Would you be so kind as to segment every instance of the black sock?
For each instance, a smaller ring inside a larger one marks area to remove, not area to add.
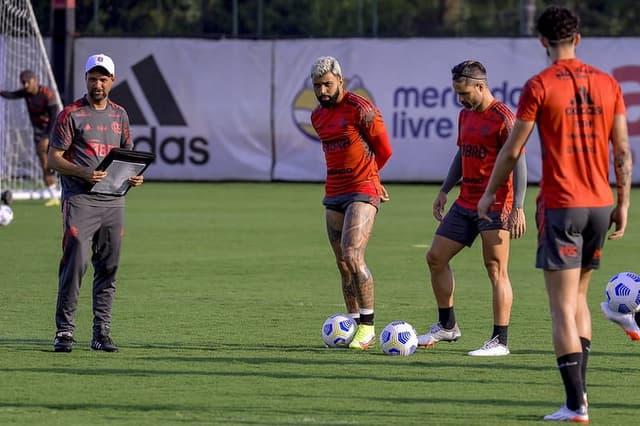
[[[582,349],[582,365],[581,372],[583,384],[583,391],[586,395],[587,391],[586,375],[587,369],[588,359],[591,347],[591,341],[585,338],[581,337],[580,338]]]
[[[494,324],[493,329],[492,338],[497,336],[498,338],[499,343],[505,346],[509,346],[507,345],[508,339],[508,325],[503,326],[497,325]]]
[[[443,328],[450,330],[455,326],[456,322],[453,306],[446,308],[438,308],[438,314],[439,322]]]
[[[557,363],[565,389],[566,395],[566,402],[567,408],[574,411],[578,410],[583,403],[583,386],[581,373],[582,367],[582,353],[570,353],[557,358]]]
[[[374,323],[374,313],[368,314],[362,314],[361,312],[360,317],[360,324],[369,325],[373,325]]]
[[[637,311],[635,315],[635,319],[636,323],[640,326],[640,311]]]

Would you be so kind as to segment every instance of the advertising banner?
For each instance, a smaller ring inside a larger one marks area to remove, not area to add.
[[[86,93],[86,86],[81,76],[87,56],[97,53],[105,53],[115,61],[116,79],[111,92],[112,100],[124,106],[129,114],[134,144],[137,150],[154,152],[157,160],[145,173],[146,178],[161,180],[240,180],[263,181],[271,179],[272,158],[270,101],[271,97],[271,42],[218,41],[175,39],[138,39],[82,38],[76,41],[74,54],[76,75],[74,89],[76,99]]]
[[[506,104],[515,112],[522,88],[527,79],[543,69],[550,63],[538,39],[461,39],[360,40],[320,40],[276,43],[275,82],[279,96],[275,99],[276,153],[275,178],[286,180],[322,180],[322,153],[309,121],[309,114],[317,104],[309,76],[312,63],[319,56],[335,56],[340,62],[348,90],[356,91],[372,99],[382,112],[395,151],[382,173],[383,180],[392,181],[439,182],[443,180],[456,150],[457,118],[461,107],[451,86],[451,68],[466,59],[480,60],[487,67],[489,84],[495,97]],[[595,39],[583,41],[579,48],[580,58],[614,75],[621,83],[627,104],[630,138],[634,153],[640,151],[640,61],[635,61],[633,53],[640,43],[639,39]],[[526,148],[529,182],[539,182],[541,176],[539,140],[535,129]],[[640,167],[634,166],[634,182],[640,181]],[[295,81],[294,71],[299,75],[297,85],[291,83]]]
[[[125,106],[130,116],[136,149],[155,152],[157,159],[145,174],[149,179],[182,180],[323,181],[325,176],[323,152],[310,123],[310,113],[317,105],[310,79],[311,65],[318,56],[336,56],[342,67],[346,88],[372,99],[382,112],[395,153],[381,174],[386,182],[442,182],[456,149],[457,119],[461,107],[451,86],[451,68],[465,59],[480,60],[487,68],[489,85],[495,97],[515,111],[522,88],[526,80],[549,65],[545,51],[536,38],[375,39],[254,41],[243,40],[140,39],[83,38],[76,40],[74,69],[81,73],[86,57],[103,51],[115,60],[117,77],[111,99]],[[636,59],[640,43],[639,38],[585,38],[577,49],[581,59],[615,76],[621,84],[627,105],[630,139],[634,156],[640,149],[640,60]],[[540,150],[538,136],[534,130],[526,149],[529,183],[540,181]],[[83,79],[75,78],[75,93],[78,98],[86,91]],[[640,167],[635,165],[632,181],[640,183]]]

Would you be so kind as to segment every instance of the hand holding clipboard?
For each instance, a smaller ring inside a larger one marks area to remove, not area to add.
[[[109,174],[99,182],[95,183],[89,191],[93,193],[112,195],[125,195],[132,186],[128,179],[133,176],[141,176],[146,169],[155,159],[155,154],[146,152],[133,151],[119,148],[115,148],[110,151],[96,169],[105,171]]]

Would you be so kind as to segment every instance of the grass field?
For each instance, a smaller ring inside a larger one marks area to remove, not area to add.
[[[60,237],[60,212],[35,202],[16,202],[14,223],[0,231],[0,425],[185,425],[190,424],[259,425],[536,425],[563,402],[564,394],[551,346],[549,316],[541,272],[533,268],[535,231],[533,201],[538,188],[530,187],[527,202],[527,235],[513,244],[510,272],[515,295],[510,332],[511,356],[492,359],[465,356],[488,338],[492,328],[490,290],[477,245],[462,252],[453,263],[457,279],[456,312],[463,335],[459,342],[417,352],[411,357],[388,357],[377,346],[367,353],[325,349],[320,336],[320,325],[329,314],[343,311],[338,275],[326,238],[320,184],[264,184],[242,183],[187,184],[149,183],[128,193],[126,233],[111,333],[122,350],[115,355],[88,351],[91,328],[91,268],[85,276],[77,320],[76,347],[70,355],[52,352]],[[405,319],[423,333],[437,317],[423,257],[436,225],[430,213],[436,187],[424,185],[387,185],[392,199],[380,211],[366,258],[375,279],[377,332],[392,320]],[[621,270],[638,269],[640,210],[632,206],[628,231],[623,241],[606,243],[602,269],[595,273],[590,296],[594,333],[589,373],[590,416],[594,425],[634,424],[640,411],[640,344],[631,342],[618,327],[605,320],[598,310],[608,276]],[[640,199],[640,190],[634,189],[633,199]]]

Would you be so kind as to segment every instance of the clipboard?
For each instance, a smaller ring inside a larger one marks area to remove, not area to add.
[[[141,175],[155,159],[155,154],[148,152],[135,151],[119,148],[113,148],[96,168],[96,170],[107,171],[108,175],[105,179],[93,185],[90,190],[91,193],[122,196],[126,194],[131,187],[128,181],[128,177]]]

